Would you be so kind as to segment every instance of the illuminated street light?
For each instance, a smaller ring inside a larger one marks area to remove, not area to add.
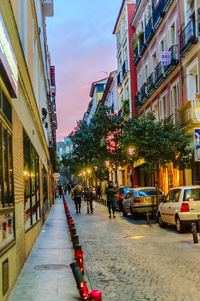
[[[135,149],[132,147],[131,146],[128,150],[129,155],[131,156],[135,154]]]
[[[108,168],[110,164],[110,161],[107,160],[106,162],[105,160],[105,164]]]
[[[87,173],[90,174],[91,172],[90,168],[89,170],[88,168]]]

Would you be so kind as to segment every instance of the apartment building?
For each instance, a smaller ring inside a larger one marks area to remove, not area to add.
[[[188,129],[194,136],[196,138],[194,143],[195,147],[195,152],[194,159],[195,161],[193,169],[189,171],[187,171],[186,176],[187,182],[193,184],[200,184],[200,169],[199,146],[198,142],[199,136],[199,115],[198,115],[200,103],[200,41],[199,43],[200,35],[200,2],[197,0],[184,0],[180,2],[181,25],[180,36],[180,60],[182,75],[182,85],[183,105],[181,109],[182,114],[182,124],[188,128]]]
[[[135,30],[131,25],[131,20],[135,12],[136,0],[123,0],[114,28],[113,32],[116,36],[117,40],[117,55],[118,75],[117,79],[118,91],[120,96],[119,101],[120,109],[124,104],[124,102],[127,102],[129,106],[129,116],[135,116],[135,95],[137,91],[137,80],[136,71],[135,67],[133,63],[133,58],[131,45],[132,37],[134,36]]]
[[[183,104],[182,75],[181,66],[180,41],[181,18],[179,0],[155,0],[153,1],[141,0],[137,2],[135,15],[130,23],[136,30],[132,45],[134,53],[134,64],[137,70],[137,76],[138,92],[135,99],[135,104],[139,116],[153,111],[157,120],[167,118],[171,119],[175,123],[180,124],[180,117],[177,111]],[[170,187],[184,184],[184,174],[178,170],[173,168],[171,163],[165,168],[161,168],[160,176],[157,180],[153,174],[152,177],[146,176],[140,169],[141,165],[136,168],[140,176],[140,185],[154,185],[155,180],[159,181],[161,189],[166,193]]]
[[[50,65],[50,56],[48,51],[45,24],[45,17],[53,15],[53,0],[29,1],[9,0],[0,2],[0,233],[0,280],[0,300],[6,300],[29,253],[40,231],[54,198],[54,182],[52,177],[55,165],[56,139],[55,135],[57,126],[55,100],[56,91],[55,82],[55,67]]]

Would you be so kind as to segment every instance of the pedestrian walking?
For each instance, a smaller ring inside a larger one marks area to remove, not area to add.
[[[59,195],[60,197],[61,198],[63,194],[63,190],[61,184],[58,186]]]
[[[98,185],[97,190],[97,194],[98,198],[101,198],[101,189],[100,185]]]
[[[109,181],[109,183],[107,187],[106,188],[105,192],[107,196],[107,203],[109,214],[109,218],[111,218],[111,210],[113,214],[113,218],[117,217],[115,215],[115,211],[116,207],[115,202],[116,189],[113,186],[113,181]]]
[[[70,195],[71,190],[71,186],[69,182],[67,186],[68,194]]]
[[[85,191],[84,192],[84,196],[85,200],[87,203],[87,212],[89,215],[90,211],[92,215],[93,211],[93,200],[94,196],[91,188],[87,187]]]
[[[76,214],[81,213],[81,201],[83,194],[83,187],[79,184],[78,184],[74,187],[73,192],[73,198],[75,203],[76,213],[78,213]]]

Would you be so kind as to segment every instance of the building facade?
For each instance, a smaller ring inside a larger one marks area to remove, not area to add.
[[[55,134],[57,123],[55,109],[55,69],[50,64],[50,57],[48,51],[45,24],[45,17],[53,15],[53,1],[27,1],[9,0],[0,2],[0,227],[1,231],[0,240],[0,284],[0,300],[6,300],[27,257],[28,256],[46,218],[54,198],[54,187],[53,174],[55,163],[54,157],[56,148],[56,139]]]
[[[138,86],[138,92],[135,99],[136,108],[139,116],[153,111],[157,121],[166,118],[171,120],[176,124],[180,126],[188,126],[189,117],[187,117],[189,113],[184,111],[184,107],[188,107],[188,100],[190,100],[190,105],[192,108],[196,105],[195,100],[198,93],[199,79],[197,75],[197,64],[193,71],[193,64],[189,70],[186,64],[191,63],[192,58],[196,59],[195,55],[188,50],[194,46],[193,51],[197,54],[199,45],[197,36],[194,36],[194,29],[197,33],[197,23],[193,18],[198,19],[197,14],[197,2],[193,1],[178,1],[165,0],[151,1],[141,0],[137,2],[135,14],[130,24],[137,30],[132,43],[134,54],[134,64],[137,70]],[[192,184],[192,171],[185,170],[184,172],[175,169],[171,163],[166,168],[162,168],[158,179],[155,174],[148,178],[140,170],[140,166],[136,167],[140,176],[140,185],[155,185],[155,180],[159,182],[160,188],[166,193],[170,188],[186,184]],[[192,122],[196,123],[193,113]],[[191,72],[195,71],[193,77],[191,77]],[[190,3],[194,9],[189,9]],[[196,7],[196,15],[194,12]],[[189,111],[193,112],[193,108]]]
[[[135,113],[135,95],[137,91],[137,79],[135,67],[133,63],[133,58],[131,44],[132,39],[134,35],[135,31],[134,27],[131,26],[131,20],[134,14],[136,5],[136,0],[123,0],[113,32],[116,36],[117,40],[117,56],[118,74],[117,79],[118,91],[120,96],[119,101],[120,109],[124,104],[125,101],[129,106],[129,115],[134,117]]]
[[[89,126],[90,123],[92,118],[96,112],[98,105],[102,98],[105,88],[107,82],[107,78],[100,80],[92,83],[89,96],[91,97],[91,101],[89,103],[87,111],[84,115],[83,121],[84,120],[85,120]]]

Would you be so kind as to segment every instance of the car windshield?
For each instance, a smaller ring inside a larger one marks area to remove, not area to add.
[[[200,200],[200,189],[185,189],[184,197],[184,201],[189,201],[187,200],[191,199],[195,201],[196,200]]]
[[[155,196],[156,194],[156,189],[152,188],[154,189],[150,188],[144,188],[144,189],[137,191],[140,193],[142,194],[140,195],[149,196]],[[159,195],[162,195],[163,194],[161,190],[159,190]]]

